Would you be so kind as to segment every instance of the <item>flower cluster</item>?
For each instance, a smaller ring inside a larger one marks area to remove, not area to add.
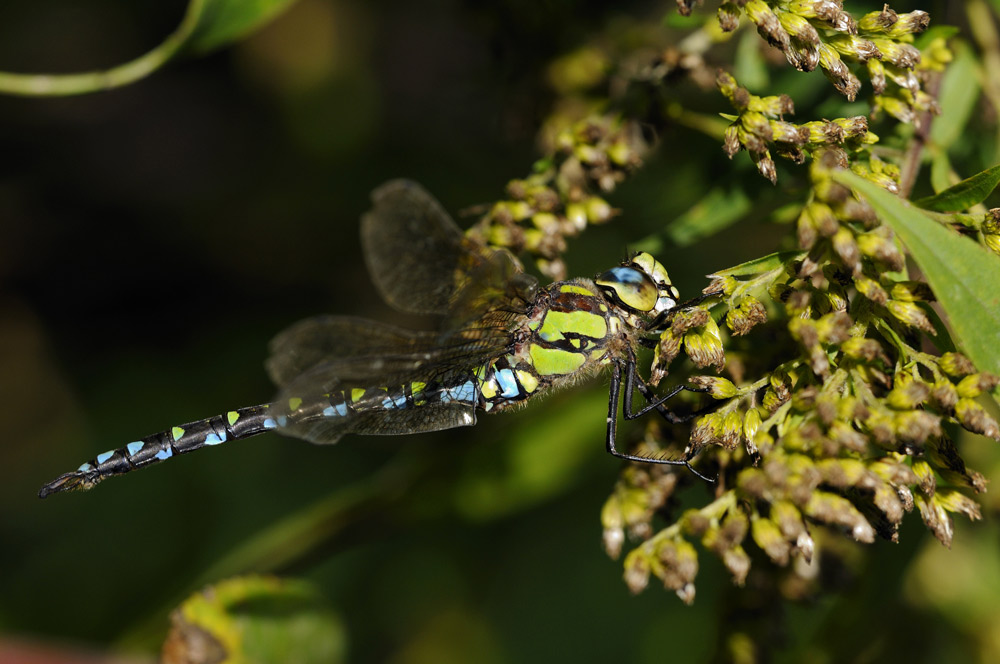
[[[840,0],[746,0],[734,2],[723,2],[718,11],[719,24],[725,32],[738,29],[741,15],[745,15],[768,44],[780,50],[790,64],[798,70],[808,72],[819,68],[841,94],[853,101],[861,88],[861,81],[852,69],[864,69],[872,87],[874,108],[884,110],[902,122],[920,124],[922,112],[938,112],[938,106],[932,95],[923,90],[920,74],[930,71],[938,71],[952,58],[942,40],[934,40],[926,47],[924,55],[913,43],[915,35],[925,30],[929,23],[928,13],[921,11],[899,14],[885,5],[882,10],[864,15],[857,20],[844,10]],[[690,10],[690,2],[679,0],[682,13]]]
[[[677,483],[666,478],[675,470],[647,469],[625,472],[603,510],[605,547],[616,556],[627,533],[645,540],[625,556],[625,580],[632,590],[641,590],[653,575],[687,602],[693,599],[698,562],[694,541],[720,558],[738,584],[744,581],[751,561],[743,546],[751,541],[779,566],[820,554],[813,527],[820,525],[860,542],[871,542],[878,536],[895,541],[904,514],[916,508],[928,529],[946,546],[952,540],[954,512],[979,519],[979,505],[966,493],[986,490],[983,476],[967,468],[942,425],[949,422],[1000,441],[1000,426],[975,399],[997,387],[1000,378],[976,370],[965,356],[951,351],[936,357],[922,350],[922,335],[934,337],[933,313],[926,303],[934,298],[926,284],[902,277],[905,261],[892,235],[862,198],[832,179],[837,170],[848,166],[840,149],[819,152],[809,168],[813,190],[797,221],[800,251],[775,255],[716,274],[706,292],[717,295],[717,302],[679,313],[662,337],[652,372],[662,375],[683,347],[696,366],[720,368],[727,358],[721,349],[771,317],[793,344],[790,356],[746,358],[730,378],[698,375],[691,382],[706,390],[719,407],[695,421],[685,451],[686,459],[709,447],[697,460],[717,467],[720,479],[715,499],[705,507],[686,511],[665,528],[649,536],[653,515],[662,514]],[[874,181],[890,184],[892,168],[873,169],[870,163],[854,169]],[[642,444],[658,450],[670,434],[655,427]],[[699,344],[711,337],[714,357],[708,362]],[[754,382],[737,377],[762,367]]]
[[[508,248],[516,254],[525,251],[532,255],[543,273],[555,279],[565,279],[566,271],[561,256],[566,248],[566,238],[577,235],[589,225],[607,222],[617,213],[597,192],[610,193],[626,175],[641,164],[641,157],[646,147],[636,124],[607,116],[581,121],[560,132],[556,139],[556,151],[552,157],[537,164],[535,173],[526,178],[509,182],[507,186],[508,199],[497,202],[469,232],[476,238],[493,246]]]
[[[864,115],[828,121],[815,121],[797,125],[784,120],[784,116],[795,113],[792,101],[787,95],[760,97],[739,86],[733,76],[721,70],[717,77],[717,86],[738,112],[738,116],[728,116],[732,121],[725,133],[724,150],[730,158],[743,149],[747,150],[761,174],[772,182],[776,183],[777,175],[771,150],[797,164],[804,163],[806,154],[822,148],[836,145],[855,152],[877,142],[879,138],[868,130],[868,122]]]

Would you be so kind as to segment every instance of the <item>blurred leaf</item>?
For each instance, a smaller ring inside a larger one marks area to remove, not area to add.
[[[954,184],[957,177],[954,173],[950,160],[946,152],[942,150],[935,150],[932,160],[930,177],[933,190],[937,193],[942,192]]]
[[[678,246],[688,246],[720,231],[738,221],[751,210],[751,201],[740,188],[729,190],[717,187],[708,192],[701,200],[670,224],[666,231],[667,236]]]
[[[192,0],[188,10],[189,14],[197,11],[197,22],[186,41],[185,50],[202,53],[234,42],[267,23],[296,0]]]
[[[1000,373],[1000,287],[1000,260],[978,244],[929,219],[918,210],[875,184],[847,171],[835,174],[835,179],[864,195],[883,221],[893,229],[923,271],[950,323],[959,346],[981,370]]]
[[[920,34],[914,42],[914,46],[922,50],[932,42],[938,38],[947,40],[961,32],[957,26],[947,25],[935,25]]]
[[[713,273],[707,276],[710,278],[717,276],[730,276],[735,277],[755,275],[781,268],[790,260],[805,256],[806,252],[794,251],[788,251],[784,252],[778,252],[734,266],[730,268]]]
[[[196,663],[243,664],[275,662],[298,662],[303,664],[340,662],[345,660],[345,631],[339,619],[326,607],[313,587],[303,582],[263,576],[245,576],[220,582],[188,598],[171,615],[171,627],[162,651],[165,664],[180,663]]]
[[[941,113],[933,122],[931,128],[931,138],[934,145],[943,151],[947,151],[963,134],[980,95],[981,88],[977,61],[970,48],[963,43],[955,48],[955,58],[946,71],[942,79],[938,97],[941,107]]]
[[[925,209],[940,212],[956,212],[968,209],[984,200],[990,195],[1000,182],[1000,164],[993,167],[964,180],[935,195],[914,201],[915,205]]]
[[[455,487],[455,505],[460,513],[472,519],[483,520],[499,517],[533,506],[563,492],[582,477],[581,466],[602,449],[605,419],[603,413],[607,412],[607,390],[580,393],[559,404],[558,417],[551,416],[526,418],[511,436],[511,441],[498,455],[497,450],[485,450],[465,472]]]
[[[184,52],[202,53],[225,45],[266,24],[295,0],[191,0],[179,27],[158,46],[136,59],[107,70],[73,74],[24,74],[0,72],[0,93],[27,96],[62,96],[84,94],[121,87],[141,80]]]
[[[754,31],[744,30],[739,38],[733,66],[733,74],[739,83],[751,91],[757,93],[767,90],[770,79],[767,67],[760,49],[760,38]]]

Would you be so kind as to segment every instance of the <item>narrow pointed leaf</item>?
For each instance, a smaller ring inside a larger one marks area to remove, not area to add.
[[[1000,164],[990,168],[960,182],[936,195],[914,201],[915,205],[925,209],[940,212],[956,212],[968,209],[986,199],[1000,183]]]
[[[888,224],[902,241],[926,277],[947,317],[958,345],[981,370],[1000,373],[1000,259],[972,240],[956,233],[928,218],[917,209],[869,181],[847,171],[834,175],[835,179],[865,196],[884,223]]]

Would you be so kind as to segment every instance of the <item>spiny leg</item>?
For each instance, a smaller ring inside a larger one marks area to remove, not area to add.
[[[634,357],[630,357],[625,363],[625,388],[623,413],[626,419],[636,419],[654,409],[665,419],[672,424],[679,424],[687,422],[706,411],[704,409],[685,415],[678,415],[668,409],[664,406],[665,402],[683,391],[702,393],[708,392],[708,388],[696,388],[681,384],[673,387],[665,395],[657,397],[651,388],[638,374],[636,370],[636,361]],[[637,412],[633,412],[632,399],[634,390],[636,386],[647,401],[646,405]],[[713,405],[710,409],[714,409]]]
[[[688,459],[677,459],[650,457],[646,457],[619,452],[616,448],[617,415],[622,378],[621,371],[621,363],[615,361],[612,366],[612,374],[609,392],[609,408],[607,420],[606,448],[609,454],[624,460],[636,462],[678,466],[684,466],[693,474],[706,482],[713,483],[714,479],[707,477],[696,470],[690,463]],[[642,413],[654,408],[662,408],[662,401],[658,404],[649,406]],[[626,400],[631,404],[631,399],[627,392]],[[634,373],[634,359],[631,364]],[[628,418],[628,407],[626,407],[626,417]],[[674,394],[681,390],[677,389]]]

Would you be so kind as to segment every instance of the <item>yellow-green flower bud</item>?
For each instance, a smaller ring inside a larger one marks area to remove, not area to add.
[[[855,274],[859,274],[861,269],[860,255],[860,251],[852,233],[847,227],[841,226],[839,230],[832,236],[832,244],[835,251],[847,267]]]
[[[860,234],[856,238],[860,251],[866,256],[885,264],[892,271],[899,271],[905,264],[903,257],[893,241],[883,236],[881,231],[877,230],[868,233]]]
[[[694,376],[688,381],[698,387],[706,389],[708,393],[715,399],[730,399],[738,394],[738,389],[732,382],[722,377],[702,376]]]
[[[911,410],[925,402],[931,392],[928,385],[922,381],[913,379],[903,374],[899,374],[895,386],[886,397],[886,401],[890,407],[899,410]]]
[[[935,381],[931,393],[933,399],[944,411],[950,411],[956,403],[959,397],[958,393],[954,385],[948,380],[942,377]]]
[[[997,255],[1000,255],[1000,234],[984,233],[983,236],[983,241],[986,247]]]
[[[1000,441],[1000,425],[977,403],[973,400],[968,398],[960,398],[955,406],[955,415],[961,425],[968,430]]]
[[[967,398],[973,398],[977,397],[984,392],[989,392],[998,386],[998,377],[988,372],[983,373],[973,374],[962,379],[957,386],[957,392],[960,397]]]
[[[531,219],[534,226],[540,230],[544,231],[549,230],[555,230],[559,223],[559,219],[553,214],[545,212],[539,212],[532,215]]]
[[[886,306],[888,310],[896,319],[905,324],[921,330],[931,335],[936,335],[936,331],[924,311],[917,305],[911,302],[905,302],[893,300],[889,302]]]
[[[973,521],[981,519],[981,513],[979,505],[974,500],[962,493],[954,489],[942,488],[935,493],[933,500],[944,509],[950,512],[959,513],[963,514]]]
[[[684,335],[685,351],[698,368],[713,366],[720,370],[725,367],[725,353],[721,341],[721,335],[717,325],[709,315],[701,330],[691,331]]]
[[[905,442],[921,445],[925,443],[928,438],[942,435],[940,418],[928,411],[920,410],[897,412],[894,418],[894,428],[899,439]]]
[[[888,301],[888,295],[878,282],[865,276],[861,275],[855,278],[855,286],[858,292],[874,303],[884,306]]]
[[[917,301],[933,301],[936,299],[928,285],[922,282],[912,281],[894,282],[891,291],[892,299],[896,300],[912,302]]]
[[[880,59],[872,58],[866,61],[867,70],[874,94],[881,95],[885,92],[886,78],[885,68]]]
[[[704,294],[719,294],[729,296],[733,294],[739,283],[734,277],[727,275],[708,275],[714,280],[701,292]]]
[[[593,196],[585,200],[586,212],[587,219],[594,224],[600,224],[609,221],[617,212],[605,201],[601,197]]]
[[[788,143],[796,145],[801,145],[807,143],[809,136],[808,131],[789,122],[778,120],[769,120],[769,130],[774,141]]]
[[[835,49],[824,43],[820,43],[818,48],[820,57],[819,64],[827,77],[834,85],[836,89],[850,101],[854,100],[861,86],[860,81],[849,69]]]
[[[645,553],[640,547],[632,550],[626,557],[624,564],[624,579],[627,586],[633,594],[637,594],[646,588],[648,584],[650,575],[650,565]]]
[[[818,32],[806,18],[789,12],[782,11],[776,14],[781,25],[790,36],[805,46],[815,47],[821,41]]]
[[[874,542],[875,530],[864,517],[846,498],[822,491],[813,491],[804,509],[805,514],[811,518],[828,524],[842,527],[857,541],[868,543]]]
[[[570,224],[579,231],[581,231],[586,228],[588,219],[586,206],[583,203],[577,202],[566,205],[566,217]]]
[[[885,34],[898,20],[898,15],[886,4],[881,11],[871,12],[863,16],[858,23],[858,30],[865,32],[878,33]]]
[[[762,424],[762,417],[757,407],[751,407],[744,416],[742,424],[742,433],[745,440],[752,444]]]
[[[740,120],[746,131],[759,137],[765,141],[769,141],[773,140],[773,135],[771,125],[771,121],[762,113],[750,111],[744,111],[740,116]]]
[[[727,326],[738,336],[746,335],[752,328],[761,323],[766,322],[767,318],[766,310],[761,302],[752,296],[746,296],[740,300],[739,304],[728,311],[726,317]]]
[[[750,95],[747,107],[748,110],[759,112],[773,118],[779,118],[785,115],[794,114],[794,107],[792,99],[788,95],[782,94],[780,95],[766,96],[762,97],[754,95]]]
[[[722,432],[721,439],[723,447],[730,451],[734,451],[739,444],[741,439],[743,419],[741,413],[736,410],[732,410],[724,416],[722,423]]]
[[[854,35],[838,34],[830,37],[827,42],[837,50],[841,55],[860,62],[866,62],[872,59],[881,59],[881,54],[879,50],[873,42],[865,38]]]
[[[747,0],[744,6],[744,10],[749,20],[757,26],[758,33],[772,45],[786,51],[789,45],[789,35],[781,26],[778,19],[772,10],[764,0]]]
[[[946,352],[938,359],[938,363],[942,370],[954,377],[961,377],[976,372],[975,366],[965,356],[960,353],[954,352]]]
[[[918,494],[914,498],[922,519],[928,528],[940,542],[950,548],[953,536],[953,522],[949,514],[941,504],[926,496]]]
[[[852,337],[844,341],[840,346],[841,350],[849,357],[856,360],[872,361],[877,357],[885,354],[880,344],[876,340],[859,337]]]
[[[730,32],[734,31],[739,27],[740,13],[739,7],[734,2],[723,2],[718,9],[717,16],[719,25],[723,32]]]
[[[782,534],[777,524],[767,518],[757,516],[751,520],[751,535],[755,543],[777,564],[783,566],[788,563],[792,547]]]
[[[897,21],[888,28],[887,35],[893,39],[900,39],[904,37],[922,32],[926,29],[930,21],[929,13],[919,10],[911,12],[897,15]]]

